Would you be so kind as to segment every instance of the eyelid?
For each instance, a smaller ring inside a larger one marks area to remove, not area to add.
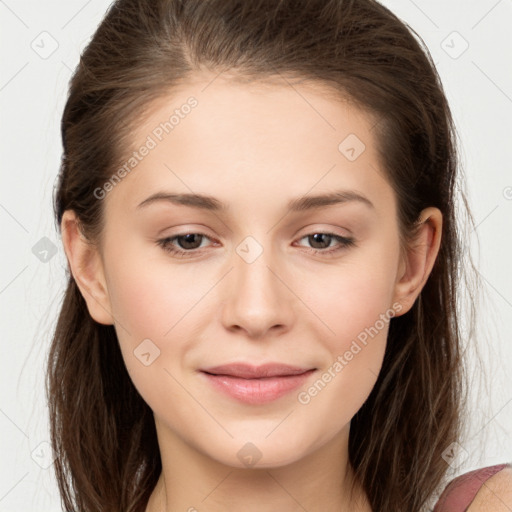
[[[323,233],[334,234],[338,236],[343,237],[349,238],[354,236],[352,231],[350,229],[336,225],[328,223],[314,223],[300,229],[298,233],[304,232],[306,236],[307,235],[315,233]]]

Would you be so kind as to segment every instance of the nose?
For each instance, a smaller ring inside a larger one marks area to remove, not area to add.
[[[271,250],[262,246],[256,249],[262,253],[253,260],[254,255],[247,257],[248,252],[244,253],[244,248],[239,247],[233,256],[232,260],[234,268],[228,274],[223,290],[225,298],[222,313],[222,323],[226,329],[234,332],[243,331],[247,337],[254,339],[262,339],[284,333],[291,328],[296,310],[294,305],[297,300],[292,292],[293,286],[284,265],[278,263]],[[255,251],[254,243],[249,245],[250,251]]]

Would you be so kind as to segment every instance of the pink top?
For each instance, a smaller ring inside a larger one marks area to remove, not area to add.
[[[511,467],[511,464],[501,464],[482,468],[466,473],[455,478],[447,485],[434,508],[433,512],[465,512],[471,504],[485,481],[498,472],[507,467]]]

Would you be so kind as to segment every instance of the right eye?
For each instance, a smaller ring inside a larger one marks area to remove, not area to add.
[[[188,257],[188,254],[195,253],[200,246],[204,238],[209,238],[206,234],[187,232],[189,233],[184,233],[162,239],[157,240],[157,244],[163,248],[167,252],[180,257]],[[183,248],[178,248],[175,244],[175,242],[179,243]]]

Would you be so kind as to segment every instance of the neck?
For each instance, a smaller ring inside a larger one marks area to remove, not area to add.
[[[314,511],[331,512],[371,512],[363,490],[356,480],[348,459],[348,426],[336,437],[302,459],[284,466],[263,468],[238,468],[225,465],[196,450],[182,440],[171,435],[156,422],[162,462],[162,472],[148,503],[146,512],[173,512],[178,511],[197,512],[204,510],[215,512],[230,510],[243,510],[249,512],[260,512],[264,510],[279,510],[283,512]]]

